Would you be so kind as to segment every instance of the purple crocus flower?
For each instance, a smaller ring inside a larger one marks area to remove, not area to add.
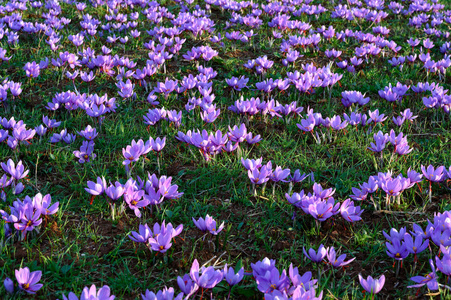
[[[381,123],[387,119],[384,114],[379,114],[379,110],[377,109],[374,111],[369,111],[369,115],[371,120],[375,123]]]
[[[266,293],[265,292],[264,299],[265,300],[280,300],[297,299],[304,299],[302,298],[289,298],[288,294],[284,291],[282,292],[278,290],[274,290],[274,291]],[[312,300],[314,299],[316,298],[312,298]],[[306,298],[309,299],[311,298]]]
[[[276,166],[275,170],[273,171],[269,177],[269,179],[273,181],[273,182],[277,182],[281,181],[285,182],[285,180],[290,174],[290,169],[283,169],[279,166]]]
[[[104,177],[97,177],[97,182],[89,181],[87,182],[88,188],[85,188],[86,191],[92,195],[95,196],[99,195],[103,193],[107,187],[106,181]]]
[[[437,167],[437,169],[436,169],[431,165],[428,166],[427,169],[422,165],[421,168],[423,174],[426,179],[433,182],[438,182],[442,181],[444,177],[444,173],[443,172],[445,168],[444,167],[444,166]]]
[[[26,177],[29,171],[29,170],[24,171],[24,167],[21,160],[16,166],[12,159],[8,159],[7,163],[1,163],[1,166],[4,171],[10,175],[16,180],[18,180],[22,179]]]
[[[199,286],[191,279],[189,274],[186,274],[182,277],[177,277],[177,281],[178,285],[181,290],[187,297],[188,298],[198,290]]]
[[[257,287],[261,292],[266,293],[271,293],[276,290],[283,291],[288,288],[290,283],[285,270],[280,273],[276,267],[265,273],[265,275],[257,277],[256,280],[258,285]]]
[[[235,270],[231,267],[228,268],[226,263],[223,271],[224,277],[224,278],[229,285],[232,286],[236,285],[237,284],[243,279],[244,275],[244,268],[242,268],[237,272],[239,273],[235,273]]]
[[[344,254],[340,255],[337,259],[337,255],[335,250],[334,247],[330,247],[328,250],[327,254],[327,258],[330,264],[335,268],[338,268],[347,265],[357,258],[353,258],[345,262],[346,254]]]
[[[253,170],[256,168],[260,168],[262,163],[262,158],[256,159],[247,159],[241,158],[241,162],[242,164],[246,169],[247,170]]]
[[[88,72],[90,73],[85,72],[81,72],[80,75],[81,79],[86,82],[90,82],[96,77],[92,71]]]
[[[14,292],[14,285],[13,281],[9,278],[6,278],[4,281],[4,285],[5,289],[9,294],[13,294]]]
[[[447,171],[446,167],[444,170],[444,175],[447,177],[445,178],[451,179],[451,165]]]
[[[36,127],[35,128],[36,133],[41,137],[47,132],[47,128],[45,127],[41,124],[42,125],[40,125]]]
[[[83,141],[82,145],[79,150],[73,151],[74,156],[78,158],[79,158],[79,163],[83,163],[91,161],[91,160],[96,158],[96,154],[93,153],[94,149],[94,145],[95,145],[93,141]]]
[[[19,270],[15,270],[15,276],[18,283],[19,289],[20,289],[30,294],[35,294],[38,290],[42,288],[43,284],[38,284],[39,280],[41,279],[42,273],[41,271],[35,271],[30,273],[30,271],[28,267],[24,267],[26,268],[20,268]]]
[[[408,252],[415,255],[415,256],[419,253],[423,251],[427,248],[429,244],[429,240],[427,238],[425,241],[421,235],[415,237],[415,240],[410,234],[406,234],[404,237],[404,243],[406,248]]]
[[[308,175],[310,174],[303,173],[302,175],[301,172],[298,168],[293,174],[288,176],[288,180],[292,182],[293,183],[297,183],[301,182],[310,176]]]
[[[215,220],[210,216],[207,214],[205,218],[205,220],[201,217],[197,220],[196,221],[193,217],[192,219],[194,223],[200,230],[205,232],[208,231],[212,234],[217,235],[224,227],[224,221],[217,229],[217,224]]]
[[[429,261],[432,271],[431,273],[426,274],[426,276],[415,276],[409,279],[417,283],[417,284],[412,285],[406,287],[410,288],[419,288],[425,285],[427,285],[428,289],[431,290],[438,290],[439,286],[437,281],[438,277],[436,273],[436,269],[435,267],[432,259],[429,260]]]
[[[396,260],[402,260],[407,257],[409,253],[406,248],[405,243],[400,243],[402,242],[398,239],[392,239],[392,244],[388,242],[386,242],[387,252],[386,250],[387,255],[395,259]]]
[[[408,233],[406,233],[406,229],[407,228],[403,227],[398,231],[397,229],[393,228],[390,229],[390,233],[388,235],[384,230],[383,233],[384,237],[389,240],[392,241],[395,239],[399,240],[403,240],[405,235]]]
[[[451,258],[448,256],[444,256],[441,261],[436,255],[436,264],[438,269],[444,274],[448,276],[450,276],[451,274]]]
[[[129,165],[133,162],[134,162],[138,161],[141,155],[143,154],[144,150],[144,144],[139,142],[137,143],[133,141],[131,145],[127,145],[125,149],[124,147],[122,150],[123,155],[125,159],[123,162],[123,165]]]
[[[378,133],[373,135],[375,142],[376,143],[371,143],[371,145],[368,149],[374,152],[381,152],[385,147],[386,143],[388,140],[388,134],[383,134],[380,130]]]
[[[443,246],[447,247],[451,245],[451,240],[450,235],[451,237],[451,232],[448,230],[442,231],[440,227],[438,227],[432,230],[430,238],[437,246]]]
[[[321,222],[325,221],[333,215],[334,215],[334,205],[328,201],[324,201],[320,200],[321,201],[316,201],[311,204],[309,204],[308,209],[308,213],[314,217],[317,220]],[[339,206],[339,202],[337,205]]]
[[[272,170],[268,169],[269,168],[265,165],[260,168],[260,170],[257,168],[256,168],[252,170],[248,170],[248,176],[252,183],[255,184],[262,184],[268,181],[270,176],[272,172]]]
[[[404,124],[405,118],[401,116],[395,117],[393,115],[392,119],[395,125],[400,126],[398,127],[402,126],[403,122]]]
[[[26,74],[27,77],[34,78],[39,76],[40,72],[40,68],[38,64],[34,61],[32,63],[28,62],[25,65],[23,69],[25,70]]]
[[[172,246],[171,239],[172,241],[172,232],[168,232],[164,233],[161,233],[157,235],[157,236],[153,238],[149,238],[149,244],[152,250],[157,252],[164,253]]]
[[[115,84],[120,90],[118,93],[121,97],[126,98],[132,97],[134,94],[133,90],[135,86],[134,83],[133,85],[129,79],[124,83],[125,82],[121,81]]]
[[[57,120],[49,119],[47,116],[43,116],[42,120],[44,124],[45,125],[49,128],[55,128],[59,126],[60,126],[61,122],[55,121]]]
[[[411,112],[409,108],[406,109],[402,112],[400,113],[402,117],[406,118],[405,119],[410,121],[413,122],[413,120],[417,118],[419,116],[414,116],[412,112]]]
[[[251,267],[253,271],[253,275],[255,279],[260,276],[262,276],[268,271],[270,271],[275,268],[275,265],[276,261],[266,257],[261,261],[259,261],[255,263],[256,264],[251,263]]]
[[[92,128],[89,124],[85,129],[77,133],[86,139],[86,140],[91,141],[92,141],[97,137],[98,133],[96,129],[97,128]]]
[[[162,139],[159,138],[159,137],[154,140],[153,138],[150,138],[150,144],[152,148],[153,151],[160,152],[165,146],[166,141],[166,137],[165,137]]]
[[[365,210],[360,209],[360,206],[355,207],[353,201],[352,201],[348,198],[341,204],[340,211],[341,214],[344,219],[349,222],[353,222],[360,221],[361,219],[360,215]]]
[[[314,118],[313,114],[309,114],[307,117],[307,119],[301,119],[301,124],[296,124],[299,129],[305,132],[312,132],[316,124],[315,118]]]
[[[368,276],[365,280],[359,273],[358,278],[359,276],[359,281],[361,285],[366,291],[372,295],[379,293],[383,287],[385,283],[385,276],[383,275],[378,279],[374,279],[370,276]]]
[[[223,278],[223,272],[219,270],[215,270],[213,266],[207,268],[203,267],[199,270],[199,264],[196,258],[192,265],[190,272],[190,277],[196,284],[202,288],[207,289],[214,288]]]
[[[21,93],[22,91],[21,84],[23,84],[19,82],[19,83],[10,82],[9,86],[10,88],[11,93],[14,97],[18,97]]]
[[[163,198],[170,199],[176,199],[180,198],[183,194],[183,192],[178,192],[178,185],[173,185],[171,184],[172,180],[172,177],[161,176],[158,185],[159,191]]]
[[[244,123],[239,126],[239,127],[236,125],[232,128],[231,129],[229,125],[229,129],[228,136],[231,141],[240,143],[246,140],[247,132],[247,130],[245,125]]]
[[[124,194],[125,190],[125,189],[121,183],[117,181],[116,180],[115,185],[110,185],[109,187],[105,189],[105,193],[106,193],[108,197],[114,201],[118,199]]]
[[[397,196],[404,190],[402,182],[399,178],[393,178],[395,179],[389,178],[380,182],[381,186],[381,187],[388,195],[393,196]]]
[[[135,215],[139,218],[141,217],[141,213],[140,208],[146,207],[146,206],[150,204],[150,202],[147,198],[143,199],[142,198],[144,195],[145,191],[144,190],[141,190],[137,191],[133,191],[125,193],[124,194],[124,199],[127,204],[128,204],[130,209],[134,210]]]
[[[315,250],[311,248],[308,250],[308,254],[304,247],[303,246],[303,251],[304,255],[312,261],[316,263],[320,263],[325,258],[327,254],[327,249],[323,246],[325,245],[321,244],[316,253]]]
[[[42,219],[40,218],[41,214],[41,213],[40,209],[35,211],[33,205],[29,204],[25,204],[24,208],[21,214],[19,222],[14,223],[14,227],[18,230],[22,231],[26,233],[28,231],[32,231],[35,227],[40,225],[42,223]]]
[[[141,225],[140,223],[139,228],[139,232],[132,231],[131,234],[132,235],[127,236],[133,241],[139,243],[147,243],[149,238],[153,237],[152,236],[152,232],[147,224]]]
[[[346,92],[342,92],[342,102],[345,107],[349,107],[353,104],[356,103],[361,106],[362,106],[368,103],[370,99],[369,97],[365,98],[363,94],[361,92],[357,91],[344,91]]]
[[[229,79],[226,79],[226,83],[231,87],[236,90],[239,91],[244,88],[249,80],[249,78],[245,78],[244,75],[239,78],[233,77]]]
[[[41,213],[41,214],[46,215],[50,215],[54,214],[58,211],[59,203],[60,202],[56,202],[52,205],[50,205],[51,203],[51,195],[47,193],[44,197],[40,192],[33,197],[32,202],[34,208],[42,212]]]
[[[289,276],[292,282],[294,287],[299,287],[299,286],[306,290],[310,290],[310,289],[315,287],[315,285],[317,282],[317,280],[311,280],[312,278],[312,273],[309,271],[305,273],[301,276],[297,267],[293,267],[293,264],[290,264],[289,269]]]

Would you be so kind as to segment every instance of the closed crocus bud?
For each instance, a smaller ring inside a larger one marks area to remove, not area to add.
[[[14,292],[14,285],[13,281],[9,278],[6,278],[4,281],[4,286],[7,292],[11,294]]]
[[[13,193],[15,195],[17,195],[21,193],[24,189],[24,185],[20,182],[15,186]]]

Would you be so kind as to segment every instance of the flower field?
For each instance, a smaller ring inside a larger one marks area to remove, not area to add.
[[[14,1],[0,3],[0,280],[0,299],[144,299],[275,299],[451,299],[451,91],[451,2],[444,0],[329,0],[234,1],[230,0],[97,0],[79,2],[70,0]]]

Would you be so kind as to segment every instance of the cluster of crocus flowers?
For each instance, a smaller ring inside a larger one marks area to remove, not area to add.
[[[401,127],[404,123],[404,122],[408,120],[410,125],[418,116],[414,115],[412,111],[408,108],[399,114],[401,115],[396,117],[394,116],[392,117],[393,123],[398,126]]]
[[[109,98],[106,94],[103,96],[99,96],[96,94],[78,94],[74,92],[70,91],[58,93],[53,97],[52,102],[48,103],[46,107],[48,110],[55,111],[63,107],[67,110],[71,111],[79,109],[84,110],[88,116],[98,119],[100,124],[105,114],[110,113],[115,111],[117,107],[115,98]]]
[[[345,91],[341,93],[342,97],[342,103],[345,107],[349,107],[353,104],[357,104],[360,106],[362,106],[368,103],[370,99],[369,97],[364,98],[364,94],[358,91]]]
[[[300,73],[299,71],[291,72],[287,72],[287,78],[275,79],[270,78],[256,83],[256,88],[269,96],[269,94],[277,88],[281,92],[289,91],[292,85],[293,93],[297,90],[303,93],[314,93],[316,88],[321,87],[330,89],[341,79],[343,75],[332,72],[330,66],[317,67],[312,64],[303,64],[302,67],[305,73]],[[240,91],[247,86],[249,79],[243,76],[239,78],[235,77],[226,80],[226,83],[236,91]],[[271,61],[260,58],[260,66],[257,62],[258,58],[255,62],[249,61],[245,66],[248,68],[252,68],[256,67],[261,73],[265,73],[265,68],[261,65],[269,67]]]
[[[105,194],[112,210],[113,219],[114,217],[116,204],[118,204],[121,197],[125,198],[124,199],[123,205],[127,204],[134,212],[137,217],[141,217],[141,209],[147,207],[148,205],[155,206],[161,204],[166,199],[176,199],[181,197],[184,193],[178,192],[178,186],[172,183],[172,177],[162,176],[158,178],[155,174],[148,173],[148,178],[143,180],[138,175],[137,180],[130,178],[124,185],[118,181],[113,184],[107,185],[105,178],[98,177],[96,182],[90,181],[87,182],[88,187],[84,189],[92,195],[91,204],[95,196]]]
[[[150,151],[154,151],[158,153],[162,151],[166,144],[166,136],[162,139],[158,138],[154,139],[151,136],[148,141],[145,142],[141,139],[137,141],[133,140],[132,141],[131,145],[127,145],[126,148],[123,148],[122,151],[124,158],[123,165],[129,166],[133,163],[138,161],[141,156],[145,157]]]
[[[1,198],[5,200],[6,198],[5,188],[11,186],[12,192],[15,195],[21,194],[24,189],[24,185],[22,182],[22,180],[26,179],[29,172],[29,170],[25,170],[25,166],[23,165],[22,161],[18,161],[17,166],[12,159],[7,159],[9,160],[5,163],[2,162],[0,165],[3,170],[6,174],[3,175],[0,179],[0,188],[2,189],[1,194]],[[8,175],[11,177],[8,179]]]
[[[317,132],[315,137],[313,133],[315,127],[323,127],[338,131],[343,130],[350,124],[354,124],[356,125],[362,122],[362,117],[362,115],[351,114],[351,118],[346,115],[344,115],[345,120],[342,120],[340,115],[336,115],[330,118],[329,117],[323,118],[321,113],[314,113],[312,109],[307,109],[307,116],[299,121],[301,122],[296,124],[299,129],[305,133],[309,131],[317,143],[320,143],[320,138]],[[358,123],[356,121],[358,117]],[[363,121],[365,123],[366,118]]]
[[[29,129],[23,120],[16,121],[13,116],[11,119],[2,118],[0,124],[4,128],[0,130],[0,143],[5,141],[9,148],[16,150],[19,145],[22,144],[29,145],[36,133],[36,129]]]
[[[341,254],[343,255],[338,256],[334,247],[325,248],[323,244],[321,244],[317,251],[311,248],[307,251],[303,247],[303,252],[306,257],[314,263],[319,264],[325,260],[323,259],[327,259],[327,263],[334,268],[338,268],[343,267],[351,263],[355,258],[345,261],[346,257],[346,254]]]
[[[176,236],[180,235],[183,229],[183,224],[182,224],[175,228],[173,226],[171,223],[165,224],[164,220],[161,225],[158,223],[154,223],[152,230],[147,224],[139,225],[139,232],[132,231],[129,237],[133,242],[145,244],[149,249],[151,251],[162,253],[166,252],[170,249],[172,245],[172,241]]]
[[[253,264],[251,262],[252,274],[257,284],[257,289],[261,292],[265,294],[265,299],[288,299],[288,297],[293,297],[299,299],[322,299],[322,292],[316,297],[317,281],[318,280],[312,279],[312,272],[307,272],[302,275],[299,274],[299,270],[291,264],[289,269],[288,276],[286,270],[280,270],[275,266],[276,261],[265,258],[261,261],[259,261]]]
[[[425,229],[417,224],[413,224],[413,230],[408,233],[405,227],[398,230],[392,228],[388,234],[384,232],[383,233],[387,240],[386,244],[387,248],[387,255],[398,261],[402,261],[410,254],[414,254],[414,262],[417,263],[420,259],[419,254],[428,248],[433,254],[434,248],[436,252],[435,261],[437,268],[434,266],[434,262],[431,258],[429,262],[432,271],[424,276],[415,276],[410,279],[416,283],[407,287],[412,288],[420,288],[425,285],[431,290],[437,290],[440,284],[437,270],[449,277],[451,274],[451,253],[450,249],[451,243],[451,230],[449,224],[451,217],[451,211],[446,211],[442,213],[435,213],[433,221],[429,220]]]
[[[404,97],[410,88],[410,86],[404,85],[399,82],[395,85],[397,86],[392,86],[391,83],[382,90],[379,90],[378,93],[380,97],[388,101],[389,102],[402,102],[403,97]]]
[[[442,44],[434,37],[448,39],[450,34],[439,26],[451,23],[449,12],[438,2],[415,1],[409,4],[392,2],[385,7],[383,1],[367,0],[364,8],[359,0],[326,8],[307,1],[301,5],[294,5],[289,1],[262,3],[206,0],[205,9],[189,0],[184,4],[177,0],[180,10],[168,10],[159,2],[142,2],[144,9],[125,1],[95,1],[93,7],[106,6],[115,12],[101,21],[83,12],[88,5],[81,2],[65,3],[77,9],[81,22],[81,32],[64,32],[71,20],[52,13],[50,24],[45,11],[61,12],[61,4],[54,0],[44,4],[39,1],[30,2],[29,8],[23,1],[6,5],[6,10],[16,22],[5,19],[9,26],[1,34],[12,48],[20,39],[45,32],[45,44],[53,53],[62,46],[75,47],[77,51],[56,51],[50,67],[63,74],[74,83],[75,92],[67,91],[56,94],[46,109],[53,111],[63,108],[70,111],[81,110],[101,124],[105,114],[115,112],[116,106],[115,98],[79,92],[74,82],[79,77],[85,84],[108,75],[114,82],[122,99],[139,98],[137,81],[147,89],[146,78],[165,68],[165,62],[177,56],[186,40],[179,37],[189,33],[215,44],[223,40],[250,42],[267,17],[272,19],[266,24],[274,30],[272,35],[280,44],[280,60],[273,61],[262,55],[244,65],[259,75],[271,76],[280,63],[289,68],[305,52],[328,48],[323,54],[331,61],[329,66],[317,67],[312,64],[302,64],[302,71],[287,72],[284,78],[259,78],[254,86],[266,101],[254,99],[235,102],[234,111],[249,115],[259,113],[278,117],[299,116],[303,110],[295,101],[283,105],[269,98],[275,93],[293,95],[298,92],[309,94],[332,89],[344,75],[333,72],[332,63],[350,75],[381,58],[388,64],[402,68],[411,65],[422,68],[419,72],[441,79],[451,65],[449,41]],[[107,185],[103,177],[88,183],[88,192],[94,195],[106,194],[112,204],[121,199],[139,217],[144,206],[161,204],[164,199],[173,199],[181,196],[169,178],[152,175],[145,181],[141,179]],[[157,105],[157,93],[167,98],[175,92],[175,98],[191,93],[185,108],[189,113],[199,106],[202,110],[200,116],[204,123],[211,123],[218,119],[221,109],[214,104],[213,79],[218,73],[212,69],[199,66],[197,76],[185,76],[181,82],[167,78],[152,90],[147,99],[150,104]],[[265,299],[315,299],[316,293],[308,274],[301,276],[290,266],[290,282],[285,271],[280,272],[265,259],[255,278],[259,290],[265,293]],[[422,167],[422,174],[411,171],[405,176],[378,175],[354,191],[353,200],[362,200],[382,189],[389,199],[400,196],[402,192],[425,178],[429,181],[430,200],[432,182],[440,182],[451,176],[443,167]],[[339,213],[346,221],[359,221],[362,210],[347,198],[340,206],[332,197],[333,191],[314,184],[314,194],[296,193],[286,199],[321,222]],[[245,141],[249,144],[258,143],[262,138],[246,132],[241,125],[229,129],[229,133],[178,133],[180,139],[199,148],[206,161],[224,151],[231,152]],[[348,125],[359,126],[381,123],[388,118],[376,109],[368,114],[355,112],[325,118],[310,110],[297,126],[305,132],[311,132],[314,138],[319,140],[319,135],[313,135],[313,129],[320,127],[343,131]],[[411,87],[398,83],[379,90],[379,96],[389,102],[399,102],[407,96],[410,88],[416,94],[424,93],[422,100],[425,107],[450,112],[451,100],[445,87],[438,84],[420,83]],[[51,206],[50,199],[36,196],[31,208],[28,200],[15,200],[10,213],[1,214],[13,227],[26,232],[39,225],[40,215],[54,211],[56,203]],[[226,266],[222,274],[214,267],[202,268],[195,260],[189,280],[181,279],[185,294],[189,296],[198,288],[211,289],[224,278],[231,287],[243,279],[243,269],[236,273]],[[249,160],[243,163],[253,184],[291,182],[300,182],[308,176],[296,170],[292,176],[289,169]],[[31,142],[36,132],[40,137],[58,126],[56,121],[48,120],[33,130],[20,121],[13,125],[10,119],[0,132],[0,139],[13,149]],[[412,40],[400,45],[389,38],[390,29],[379,24],[385,19],[403,14],[408,26],[424,29],[424,33],[435,39]],[[143,45],[150,51],[144,67],[124,56],[110,55],[118,46],[124,49],[145,34],[137,24],[152,23],[147,33],[151,40]],[[347,29],[339,32],[332,25],[315,28],[311,24],[297,20],[304,17],[317,17],[330,12],[332,18],[339,18],[346,22],[366,22],[377,25],[369,32]],[[430,237],[434,243],[443,247],[444,259],[436,259],[438,269],[446,275],[450,273],[448,220],[438,216]],[[26,174],[21,162],[16,166],[8,161],[3,168],[11,178],[5,174],[0,180],[1,188],[12,185],[14,195],[24,190],[21,181]],[[404,155],[412,151],[402,133],[385,136],[381,131],[371,148],[381,153],[387,141],[392,143],[397,154]],[[177,127],[181,126],[183,112],[161,108],[150,110],[145,117],[146,124],[153,125],[165,118]],[[78,134],[86,139],[79,150],[73,152],[81,164],[93,159],[95,129],[89,128]],[[185,60],[209,60],[223,53],[215,46],[197,45],[181,55]],[[22,91],[22,83],[5,80],[0,86],[0,101],[6,106],[7,99],[18,97]],[[360,92],[347,90],[341,94],[343,106],[364,105],[370,100]],[[49,65],[49,57],[39,62],[27,62],[23,69],[28,78],[38,77]],[[220,8],[228,18],[225,32],[212,34],[216,25],[210,13],[211,7]],[[113,299],[107,286],[97,290],[94,286],[83,290],[80,299]],[[425,247],[422,240],[404,235],[403,240],[390,242],[390,254],[413,243],[413,249]],[[141,149],[133,143],[124,150],[124,165],[129,165],[149,149],[146,142]],[[234,77],[224,81],[232,90],[241,91],[254,84],[256,78]],[[38,289],[35,283],[39,273],[26,275],[18,277],[19,288],[28,292]],[[170,238],[162,234],[148,239],[147,243],[161,252],[170,248]],[[379,293],[384,283],[383,275],[380,280],[359,278],[364,289],[373,294]],[[75,135],[65,129],[49,138],[52,143],[63,142],[69,144],[75,141]],[[432,273],[413,281],[431,288],[437,286],[435,268],[431,262]],[[173,298],[174,290],[170,288],[154,293],[145,291],[144,299]],[[99,49],[78,49],[102,35],[110,46]],[[202,230],[219,233],[208,214],[206,220],[198,219]],[[392,121],[399,126],[415,117],[408,109]],[[326,255],[331,264],[343,262],[330,247]],[[427,50],[404,57],[399,54],[419,45]],[[346,42],[350,49],[335,50],[326,44],[331,41],[341,46]],[[159,153],[166,141],[157,139],[151,149]],[[0,61],[8,61],[7,50],[0,48]],[[27,205],[17,222],[13,222],[18,216],[16,211]],[[69,299],[75,299],[77,295],[70,293]],[[227,29],[239,26],[241,31]],[[127,14],[119,13],[126,8]],[[161,25],[172,24],[173,28]]]
[[[297,208],[301,208],[303,212],[310,215],[318,221],[322,222],[340,213],[345,220],[349,222],[355,222],[361,220],[361,215],[363,211],[359,206],[354,206],[354,202],[347,198],[343,203],[337,202],[335,200],[332,196],[336,190],[331,188],[327,189],[323,189],[321,185],[317,183],[314,183],[313,188],[313,194],[310,193],[306,194],[303,189],[300,193],[294,193],[291,195],[286,192],[285,196],[288,202]]]
[[[164,107],[160,108],[149,109],[147,114],[143,116],[144,119],[144,123],[150,126],[152,126],[156,124],[162,120],[167,120],[170,124],[174,124],[175,127],[180,127],[182,123],[182,113],[181,111],[171,110],[167,110]]]
[[[4,80],[0,86],[0,103],[2,103],[8,109],[8,105],[7,101],[9,97],[8,96],[8,89],[14,101],[15,97],[19,97],[22,92],[22,83],[20,82],[16,82],[9,80]]]
[[[372,151],[377,153],[382,152],[385,148],[388,141],[394,146],[394,153],[401,155],[405,155],[411,153],[414,148],[410,148],[408,144],[407,137],[401,131],[397,136],[393,128],[389,134],[384,134],[380,131],[376,134],[374,134],[374,141],[368,149]]]
[[[189,130],[186,134],[179,131],[176,137],[177,140],[184,142],[197,148],[207,162],[209,161],[217,155],[223,152],[231,152],[236,150],[241,145],[239,144],[245,142],[248,144],[255,144],[261,141],[260,135],[256,135],[254,136],[252,132],[248,132],[245,124],[241,124],[238,128],[237,124],[233,128],[229,127],[229,131],[225,134],[218,130],[214,133],[205,130],[199,131],[200,130],[194,131]]]
[[[255,159],[247,159],[241,158],[241,162],[244,167],[248,172],[248,176],[252,184],[253,190],[252,192],[255,196],[256,192],[256,185],[265,185],[269,180],[275,184],[280,182],[289,183],[290,187],[290,193],[294,183],[298,183],[303,181],[309,177],[309,174],[303,173],[298,169],[291,174],[290,168],[284,169],[280,166],[276,166],[274,170],[270,161],[264,165],[262,164],[263,158]],[[313,179],[313,172],[310,175]]]
[[[299,269],[291,264],[287,275],[286,270],[279,271],[275,265],[275,261],[267,258],[257,262],[255,264],[251,263],[252,273],[246,275],[252,275],[256,282],[258,290],[264,294],[265,299],[294,299],[298,300],[307,299],[322,299],[322,291],[317,297],[317,280],[312,279],[312,273],[307,271],[304,275],[299,274]],[[142,296],[143,300],[152,299],[188,299],[192,296],[201,293],[201,297],[208,290],[215,288],[220,282],[225,281],[229,286],[229,294],[228,299],[230,299],[230,292],[233,286],[238,285],[243,279],[245,275],[244,268],[235,268],[230,267],[226,264],[222,270],[217,266],[200,266],[196,258],[192,265],[189,273],[177,278],[177,282],[179,287],[182,292],[177,295],[172,287],[161,290],[157,292],[152,292],[148,290]]]
[[[52,203],[50,193],[44,196],[39,193],[32,198],[27,196],[22,200],[19,199],[15,200],[10,208],[10,213],[0,209],[0,214],[5,223],[6,237],[9,238],[16,236],[16,233],[12,232],[14,227],[17,231],[17,236],[20,234],[23,239],[27,233],[34,230],[41,225],[42,221],[41,217],[55,214],[58,210],[59,206],[59,202]],[[9,225],[12,224],[13,228]]]
[[[74,142],[76,138],[76,135],[71,133],[69,133],[67,129],[63,129],[60,133],[55,133],[50,137],[49,142],[52,143],[56,143],[65,142],[66,144],[70,144]]]
[[[427,248],[429,244],[429,240],[425,238],[425,234],[418,234],[418,232],[413,232],[414,236],[409,233],[407,233],[405,228],[401,228],[399,231],[393,228],[392,228],[388,235],[384,230],[383,233],[388,242],[386,242],[387,252],[386,250],[387,255],[393,258],[398,261],[401,261],[406,258],[409,254],[413,254],[415,256],[415,260],[417,260],[417,255],[423,251]]]
[[[432,182],[441,182],[447,178],[451,178],[451,166],[449,172],[443,165],[436,168],[430,165],[426,168],[425,166],[421,166],[422,173],[417,172],[409,167],[407,172],[407,176],[400,174],[395,178],[391,172],[384,173],[380,172],[375,176],[370,176],[369,181],[359,185],[359,188],[353,187],[351,196],[349,197],[355,200],[366,200],[369,196],[376,209],[377,205],[373,196],[380,188],[385,192],[387,205],[390,205],[390,199],[396,198],[399,205],[400,201],[400,196],[403,191],[412,188],[416,183],[417,185],[425,179],[429,181],[429,196],[430,202],[432,197]]]

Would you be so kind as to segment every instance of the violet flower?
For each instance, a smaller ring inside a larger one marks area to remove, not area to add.
[[[192,265],[190,272],[190,277],[196,284],[202,288],[207,289],[214,288],[223,278],[223,272],[219,270],[215,270],[213,266],[207,268],[203,267],[199,270],[199,264],[196,258]]]
[[[383,275],[378,279],[374,279],[370,276],[368,276],[365,280],[359,273],[358,278],[359,276],[359,281],[361,285],[366,291],[372,295],[379,293],[383,287],[385,283],[385,276]]]
[[[35,294],[38,290],[42,288],[43,284],[38,284],[39,280],[41,279],[42,273],[41,271],[35,271],[30,273],[30,271],[28,267],[24,267],[26,268],[20,268],[19,270],[15,270],[15,276],[17,280],[19,289],[20,289],[30,294]]]

